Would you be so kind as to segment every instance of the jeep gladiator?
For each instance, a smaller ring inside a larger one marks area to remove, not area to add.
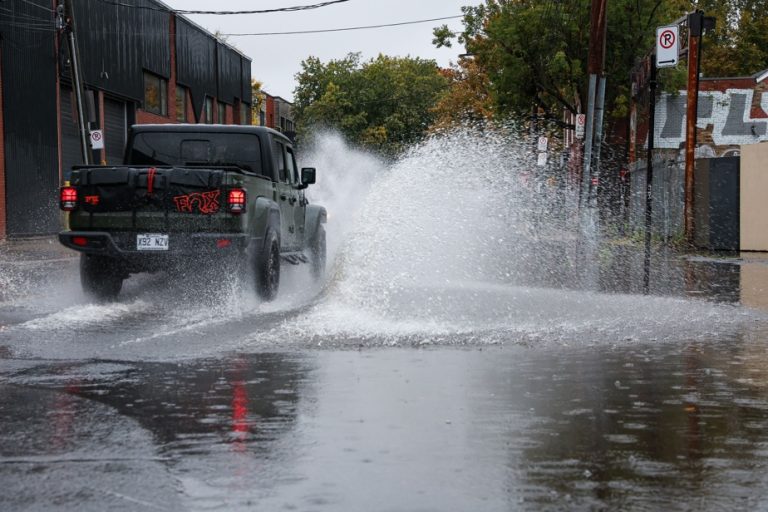
[[[315,168],[297,168],[292,142],[279,132],[264,127],[195,124],[191,125],[134,125],[130,131],[123,166],[76,166],[60,192],[60,208],[68,213],[68,228],[58,235],[62,244],[81,253],[80,268],[81,283],[85,293],[99,299],[113,299],[119,294],[124,280],[132,273],[157,271],[192,262],[213,265],[237,264],[231,268],[242,269],[245,264],[259,297],[271,301],[278,293],[281,260],[293,264],[309,263],[314,278],[321,278],[325,267],[325,208],[309,203],[303,190],[315,181]]]

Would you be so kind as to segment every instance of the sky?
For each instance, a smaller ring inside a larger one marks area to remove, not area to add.
[[[403,26],[318,34],[255,36],[227,36],[227,42],[252,59],[252,77],[263,82],[263,89],[271,94],[292,100],[301,61],[310,56],[318,57],[323,62],[344,57],[350,52],[361,52],[364,60],[376,57],[380,53],[392,56],[407,56],[434,59],[441,67],[455,61],[464,48],[457,44],[450,48],[436,49],[432,43],[432,28],[445,24],[457,32],[462,27],[461,18]],[[461,15],[461,6],[480,4],[480,0],[349,0],[345,2],[312,10],[292,12],[242,15],[184,15],[213,33],[219,30],[221,34],[315,30],[386,24]],[[258,10],[316,4],[324,0],[217,0],[164,0],[165,4],[175,9],[194,10]]]

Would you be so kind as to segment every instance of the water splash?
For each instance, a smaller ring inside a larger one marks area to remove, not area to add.
[[[582,275],[599,275],[601,253],[594,260],[584,261],[579,241],[579,224],[568,219],[566,204],[574,204],[568,187],[531,166],[531,148],[511,131],[479,131],[469,128],[435,136],[416,146],[390,166],[345,146],[337,136],[320,137],[315,147],[315,161],[325,176],[313,193],[319,203],[333,206],[329,229],[334,230],[338,252],[330,280],[320,302],[309,311],[289,319],[271,334],[276,338],[292,337],[315,340],[318,344],[367,341],[373,344],[426,343],[492,343],[549,339],[624,340],[668,339],[681,336],[678,326],[681,314],[698,322],[700,329],[684,335],[709,335],[743,321],[743,314],[730,307],[666,298],[566,290],[562,284],[583,285]]]

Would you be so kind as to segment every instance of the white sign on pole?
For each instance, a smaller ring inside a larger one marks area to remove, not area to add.
[[[540,136],[538,139],[538,143],[537,147],[538,151],[542,152],[543,151],[547,151],[548,142],[548,138],[544,136]]]
[[[584,139],[585,129],[586,114],[577,114],[576,118],[575,129],[575,137],[578,139]]]
[[[537,162],[537,166],[542,167],[546,166],[547,164],[547,155],[546,151],[538,154]]]
[[[679,58],[679,29],[677,25],[666,26],[658,27],[656,35],[656,66],[659,68],[676,66]]]
[[[90,138],[91,148],[95,150],[99,150],[104,149],[103,130],[92,130],[90,133]]]

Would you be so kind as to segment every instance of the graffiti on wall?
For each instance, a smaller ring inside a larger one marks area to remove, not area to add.
[[[728,89],[724,92],[714,91],[703,91],[699,93],[699,99],[697,127],[701,130],[711,130],[712,143],[716,146],[751,144],[768,140],[768,92],[761,93],[760,108],[763,112],[757,112],[752,108],[755,91],[751,89]],[[685,140],[686,108],[687,96],[684,92],[676,96],[665,94],[657,104],[656,115],[656,134],[655,147],[660,148],[678,149]]]

